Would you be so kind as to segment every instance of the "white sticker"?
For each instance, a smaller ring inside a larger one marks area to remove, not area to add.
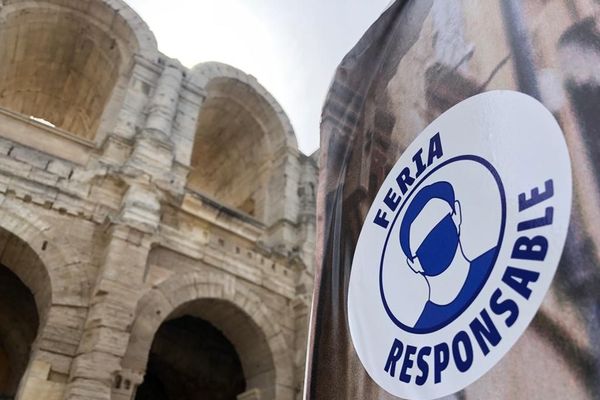
[[[437,398],[459,391],[486,373],[508,352],[525,330],[540,306],[554,276],[565,242],[570,215],[572,190],[570,161],[562,131],[551,113],[538,101],[521,93],[510,91],[493,91],[471,97],[447,111],[428,126],[405,151],[384,181],[364,222],[354,256],[349,287],[348,310],[350,331],[357,354],[369,375],[386,391],[402,398],[424,400]]]

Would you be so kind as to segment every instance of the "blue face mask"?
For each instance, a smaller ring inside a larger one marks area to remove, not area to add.
[[[452,215],[448,214],[445,218],[440,221],[427,236],[415,253],[415,257],[419,259],[420,264],[424,271],[423,275],[430,276],[437,276],[446,270],[455,256],[459,241],[457,228],[452,219]]]

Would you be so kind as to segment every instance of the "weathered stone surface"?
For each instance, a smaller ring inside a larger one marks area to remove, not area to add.
[[[24,295],[14,295],[23,322],[0,323],[0,339],[10,338],[21,349],[6,355],[0,351],[0,394],[23,400],[132,400],[145,375],[148,365],[167,355],[180,355],[179,370],[209,371],[211,359],[192,360],[183,344],[203,346],[192,338],[161,336],[162,351],[153,352],[152,343],[166,320],[193,321],[196,327],[211,326],[223,336],[219,344],[230,346],[242,369],[246,390],[237,397],[246,400],[292,400],[301,390],[306,339],[307,309],[297,305],[310,294],[314,252],[314,191],[317,174],[316,161],[299,153],[291,125],[278,103],[253,77],[225,64],[205,63],[190,70],[158,53],[153,35],[141,19],[121,0],[5,0],[0,10],[0,258],[0,270],[21,281]],[[0,296],[0,307],[15,309],[14,305]],[[12,388],[3,379],[6,372],[15,383]],[[178,369],[152,369],[160,374]],[[4,311],[0,319],[14,316]],[[183,377],[171,376],[170,383]]]
[[[22,389],[21,398],[26,399],[63,400],[66,386],[65,383],[49,381],[51,366],[49,363],[41,361],[36,361],[31,363],[27,376]]]

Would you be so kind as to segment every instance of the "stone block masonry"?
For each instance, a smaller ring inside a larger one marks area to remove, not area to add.
[[[226,64],[204,63],[190,69],[158,52],[154,36],[145,24],[122,0],[3,0],[0,15],[0,287],[9,287],[0,298],[0,396],[22,400],[128,400],[217,398],[300,400],[314,259],[316,160],[299,152],[290,122],[276,100],[252,77]]]

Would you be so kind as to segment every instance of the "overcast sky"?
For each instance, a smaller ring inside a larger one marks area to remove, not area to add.
[[[140,15],[156,35],[160,50],[168,56],[179,59],[188,68],[205,61],[218,61],[230,64],[256,77],[278,100],[289,116],[295,129],[300,148],[305,153],[310,154],[319,147],[319,121],[322,104],[335,69],[343,57],[389,4],[389,0],[151,0],[126,0]]]

